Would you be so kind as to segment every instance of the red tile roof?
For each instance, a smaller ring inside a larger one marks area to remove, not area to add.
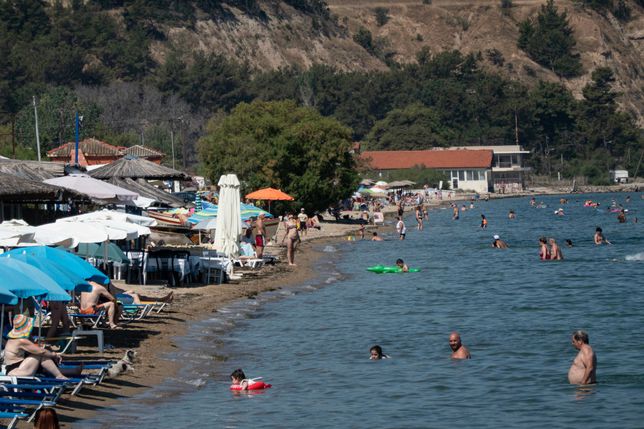
[[[136,145],[123,149],[122,152],[125,155],[130,155],[139,157],[143,158],[158,157],[164,157],[165,154],[157,150],[152,149],[152,148],[139,145]]]
[[[84,155],[89,157],[98,156],[113,156],[117,158],[121,156],[121,147],[111,145],[105,142],[92,138],[88,138],[79,142],[79,149]],[[69,158],[75,147],[75,142],[68,142],[47,152],[47,156],[51,158],[57,158],[62,157]]]
[[[493,155],[492,150],[417,150],[413,151],[365,151],[361,153],[360,158],[368,163],[371,169],[378,170],[403,169],[408,169],[417,166],[423,166],[427,168],[439,169],[458,168],[490,168],[492,163]]]

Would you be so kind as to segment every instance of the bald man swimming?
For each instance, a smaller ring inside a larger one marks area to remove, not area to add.
[[[449,339],[449,344],[453,352],[451,356],[452,359],[470,359],[471,356],[467,348],[462,344],[460,334],[457,332],[451,332]]]

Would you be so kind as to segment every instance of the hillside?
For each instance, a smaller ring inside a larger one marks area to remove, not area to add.
[[[513,0],[513,8],[502,10],[498,0],[433,0],[430,5],[422,1],[396,0],[385,1],[369,0],[327,0],[331,16],[327,19],[297,10],[283,2],[259,1],[258,5],[266,14],[265,19],[259,19],[233,7],[228,8],[234,19],[219,19],[201,14],[192,28],[163,26],[168,40],[153,43],[153,58],[162,63],[170,42],[185,49],[222,54],[231,59],[245,61],[255,69],[266,70],[296,65],[306,68],[316,63],[331,65],[341,70],[382,70],[387,67],[382,60],[372,55],[351,39],[361,26],[370,30],[374,37],[381,39],[396,61],[406,63],[415,61],[416,55],[424,46],[433,52],[455,48],[464,52],[485,52],[491,49],[499,50],[503,57],[503,66],[495,66],[489,61],[483,62],[487,68],[516,80],[533,83],[539,80],[560,81],[554,73],[536,63],[517,47],[518,23],[527,17],[535,15],[545,0]],[[557,8],[567,10],[581,56],[584,74],[578,78],[561,80],[577,98],[581,97],[581,88],[588,83],[592,70],[599,66],[611,67],[616,75],[616,89],[621,93],[620,104],[636,116],[640,124],[644,123],[644,89],[641,83],[644,60],[644,18],[643,9],[631,1],[632,18],[624,24],[608,13],[599,13],[568,0],[558,0]],[[386,8],[389,21],[380,27],[376,21],[375,8]]]

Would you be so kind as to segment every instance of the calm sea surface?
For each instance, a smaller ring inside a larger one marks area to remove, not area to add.
[[[432,210],[424,231],[415,231],[413,218],[409,216],[407,240],[400,242],[391,234],[386,242],[345,242],[325,248],[326,256],[319,264],[320,279],[298,288],[267,293],[257,299],[238,302],[194,325],[190,334],[178,341],[180,349],[169,357],[185,364],[179,377],[102,413],[98,419],[76,425],[83,428],[126,427],[187,428],[197,427],[346,428],[508,427],[644,428],[644,201],[634,192],[630,203],[625,203],[626,194],[571,195],[567,205],[559,205],[559,197],[541,197],[547,208],[531,208],[527,198],[480,202],[454,222],[448,209]],[[581,389],[567,384],[567,371],[576,353],[569,341],[574,329],[586,329],[598,357],[597,386]],[[229,390],[229,373],[240,366],[251,377],[261,376],[275,386],[262,394],[234,396]],[[565,261],[538,261],[538,237],[555,237],[562,246]],[[448,335],[458,329],[474,358],[457,362],[450,360]],[[379,263],[393,265],[398,256],[421,273],[378,275],[364,270]],[[613,199],[629,208],[628,223],[621,225],[607,209]],[[369,347],[379,343],[391,360],[369,361]],[[600,225],[613,245],[595,246],[592,241],[595,227]],[[505,250],[491,249],[492,235],[499,234],[512,248]],[[600,209],[582,207],[586,198],[602,202]],[[486,231],[479,227],[482,212],[490,222]],[[566,211],[564,218],[552,214],[560,206]],[[510,208],[518,214],[514,221],[506,218]],[[565,238],[574,241],[574,248],[563,247]],[[642,223],[632,222],[639,214]]]

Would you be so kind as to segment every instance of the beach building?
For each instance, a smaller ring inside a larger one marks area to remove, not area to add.
[[[88,138],[79,142],[78,164],[83,167],[89,167],[108,164],[129,155],[145,159],[160,165],[162,159],[165,155],[160,151],[140,145],[136,145],[131,147],[115,146],[94,138]],[[75,142],[69,142],[47,152],[47,156],[51,161],[56,162],[70,164],[75,164],[76,153],[75,146]]]
[[[443,171],[449,180],[451,189],[459,189],[481,193],[489,192],[492,171],[493,151],[489,149],[480,149],[444,149],[397,151],[365,151],[360,154],[361,161],[365,163],[369,169],[381,176],[389,171],[416,168],[425,168]]]
[[[510,193],[523,191],[525,188],[525,179],[531,168],[525,166],[525,159],[530,152],[525,150],[519,145],[489,145],[487,146],[460,146],[448,148],[452,150],[476,150],[485,149],[493,151],[493,157],[490,181],[491,191],[498,193]]]

